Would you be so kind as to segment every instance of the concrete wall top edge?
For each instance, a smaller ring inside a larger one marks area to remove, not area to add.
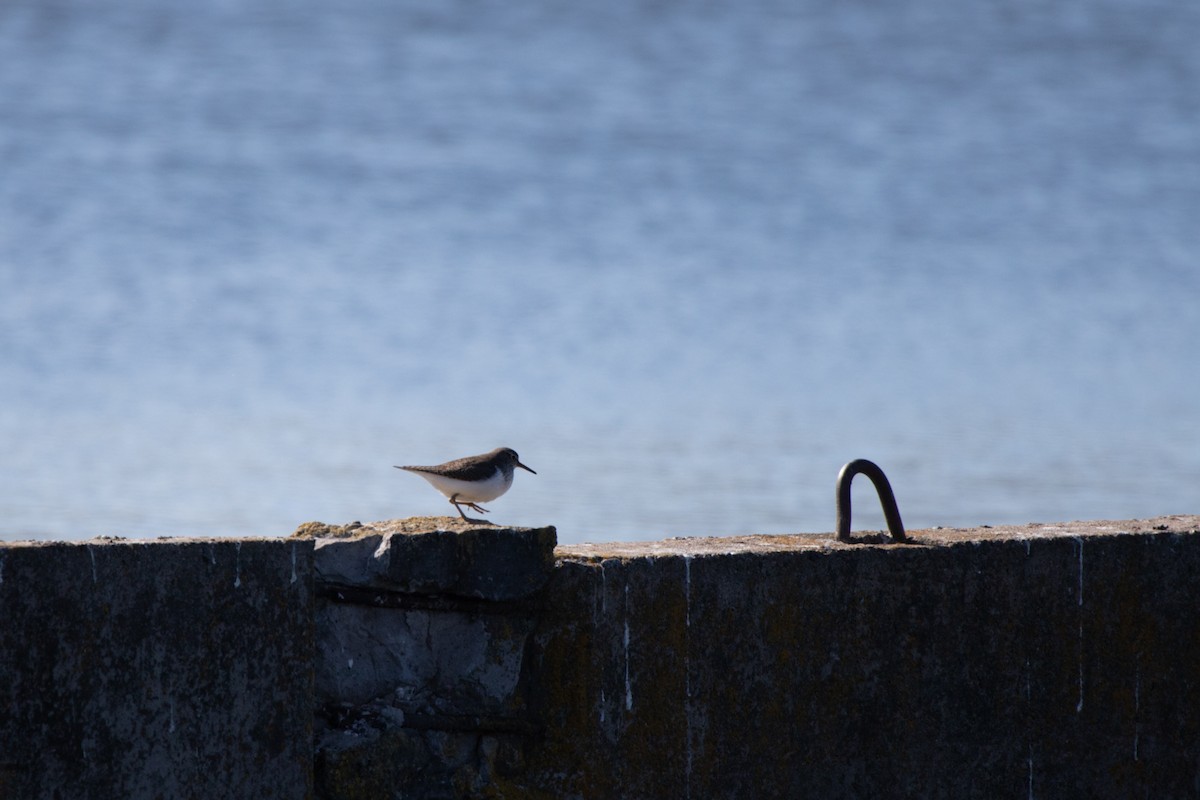
[[[984,542],[1101,537],[1142,534],[1200,534],[1200,515],[1170,515],[1140,520],[1105,520],[962,528],[941,528],[907,531],[910,542],[903,544],[884,542],[864,532],[855,532],[854,538],[862,540],[849,543],[839,542],[833,534],[783,534],[716,537],[682,537],[656,541],[584,543],[557,546],[554,553],[559,560],[590,561],[613,559],[675,557],[793,552],[843,551],[866,548],[881,548],[885,549],[974,545]]]
[[[296,539],[317,539],[325,542],[347,539],[358,539],[375,535],[412,535],[417,536],[433,534],[475,534],[492,532],[517,531],[551,533],[555,530],[553,526],[541,526],[533,527],[500,525],[480,520],[469,522],[456,517],[444,516],[419,516],[368,522],[355,521],[342,525],[324,523],[317,521],[304,523],[289,537]]]
[[[1136,534],[1200,534],[1200,515],[1167,515],[1148,519],[1079,521],[965,528],[942,528],[911,530],[907,532],[912,541],[901,546],[869,539],[872,532],[855,531],[854,538],[860,540],[849,544],[838,542],[832,533],[769,534],[734,536],[684,537],[650,541],[561,544],[554,549],[555,558],[581,561],[623,558],[807,551],[848,550],[865,548],[936,547],[997,541],[1114,536]],[[0,549],[35,548],[70,546],[88,547],[162,545],[262,543],[294,544],[309,537],[294,535],[290,537],[268,536],[234,536],[129,538],[105,536],[81,540],[24,540],[0,541]],[[401,530],[365,529],[354,534],[397,532]],[[454,530],[460,526],[445,525],[438,529]],[[479,531],[476,526],[461,526],[463,530]]]

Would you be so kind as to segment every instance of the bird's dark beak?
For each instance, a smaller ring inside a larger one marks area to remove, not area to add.
[[[523,464],[518,461],[515,462],[515,466],[519,467],[534,474],[538,474],[535,471]]]

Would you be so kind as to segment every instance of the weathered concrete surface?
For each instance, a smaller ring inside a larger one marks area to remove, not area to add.
[[[213,539],[0,544],[0,795],[4,800],[258,797],[304,799],[312,795],[313,643],[311,541]]]
[[[411,518],[345,526],[331,526],[320,523],[305,523],[293,537],[316,538],[316,570],[321,582],[418,594],[441,594],[492,600],[513,600],[531,595],[546,584],[554,567],[555,528],[512,528],[466,522],[456,517]]]
[[[458,518],[434,517],[341,526],[308,523],[296,535],[315,538],[316,626],[319,649],[316,671],[316,703],[320,711],[316,751],[318,795],[329,800],[406,797],[453,798],[496,796],[506,779],[523,771],[525,739],[534,729],[527,707],[527,649],[540,606],[538,595],[554,573],[555,529],[506,528],[465,523]]]
[[[317,623],[321,649],[316,678],[318,697],[326,702],[362,705],[387,695],[394,706],[411,710],[418,705],[431,713],[472,715],[508,713],[515,701],[527,637],[533,627],[532,614],[491,614],[474,611],[412,610],[332,602],[319,605]]]
[[[841,545],[830,536],[742,537],[557,548],[561,567],[547,591],[546,614],[535,636],[534,707],[545,726],[522,777],[527,796],[580,797],[1188,798],[1200,795],[1200,517],[1169,517],[1149,521],[913,532],[909,545]]]
[[[554,547],[554,530],[471,526],[446,518],[335,527],[310,524],[293,540],[183,540],[0,545],[0,799],[85,798],[491,798],[883,797],[892,798],[1192,798],[1200,794],[1200,517],[912,533],[910,545],[840,544],[831,536],[742,537]]]

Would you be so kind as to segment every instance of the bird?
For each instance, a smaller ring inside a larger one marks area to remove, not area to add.
[[[449,498],[464,521],[474,522],[462,512],[462,505],[482,513],[490,513],[477,503],[494,500],[502,495],[511,487],[516,466],[537,475],[534,470],[521,463],[518,454],[511,448],[501,447],[484,454],[465,457],[434,466],[395,466],[395,468],[415,473],[425,479],[436,489]]]

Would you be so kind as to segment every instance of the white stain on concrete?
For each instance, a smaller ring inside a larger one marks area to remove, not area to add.
[[[1027,761],[1028,775],[1028,781],[1027,796],[1028,800],[1034,800],[1034,768],[1033,749],[1030,745]]]
[[[602,561],[600,564],[601,585],[600,600],[600,611],[602,615],[606,612],[606,574],[604,564]]]
[[[1134,716],[1133,759],[1136,763],[1139,759],[1140,711],[1140,663],[1141,653],[1139,652],[1136,657],[1135,670],[1134,701],[1135,701]]]
[[[689,662],[690,640],[691,556],[684,556],[685,619],[684,658],[685,690],[685,749],[686,753],[685,772],[685,798],[690,799],[690,788],[693,765],[693,747],[692,742],[693,736],[692,693]]]
[[[1029,741],[1027,762],[1028,772],[1028,796],[1029,800],[1033,800],[1034,771],[1033,748],[1033,743]],[[1027,657],[1025,667],[1025,694],[1026,704],[1032,706],[1032,701],[1031,674],[1032,672],[1030,659]]]
[[[593,626],[598,630],[600,629],[600,620],[604,615],[606,608],[606,574],[603,560],[599,564],[599,568],[601,580],[598,593],[599,597],[594,603],[594,612],[597,608],[599,613],[594,613]],[[599,722],[604,723],[606,719],[606,705],[607,705],[605,688],[601,686],[599,692]]]
[[[1083,540],[1081,537],[1076,539],[1078,546],[1078,573],[1077,604],[1079,608],[1078,661],[1078,684],[1079,694],[1076,712],[1081,713],[1084,706],[1084,669],[1083,660],[1084,636],[1083,605],[1084,601],[1083,590],[1084,569],[1083,554]]]
[[[627,583],[624,588],[625,592],[624,640],[625,682],[625,704],[626,710],[631,710],[633,702],[632,686],[630,672],[630,663],[629,652],[630,638],[629,615],[629,587]]]

